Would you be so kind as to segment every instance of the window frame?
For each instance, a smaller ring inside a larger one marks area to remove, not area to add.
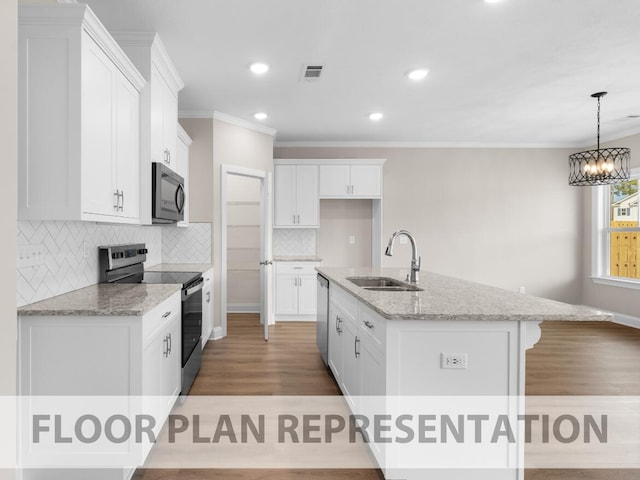
[[[592,271],[590,277],[594,283],[599,284],[640,290],[640,279],[613,276],[609,275],[610,269],[610,234],[612,230],[610,226],[610,185],[605,185],[592,188],[592,257]],[[630,180],[638,180],[640,187],[640,168],[633,168],[630,173]],[[631,231],[640,232],[640,222],[638,227],[616,228],[615,231]]]

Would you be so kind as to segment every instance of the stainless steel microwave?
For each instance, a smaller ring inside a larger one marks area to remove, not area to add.
[[[157,162],[152,162],[152,223],[175,223],[184,219],[185,196],[184,183],[184,179],[175,172],[161,163]]]

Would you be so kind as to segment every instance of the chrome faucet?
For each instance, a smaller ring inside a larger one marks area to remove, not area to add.
[[[405,230],[400,230],[393,233],[393,234],[389,240],[385,253],[388,257],[393,255],[393,246],[395,241],[398,236],[403,235],[409,239],[411,243],[412,251],[411,269],[410,278],[408,274],[407,276],[410,282],[414,284],[417,284],[419,280],[418,272],[420,271],[421,263],[421,259],[418,255],[416,243],[412,234]]]

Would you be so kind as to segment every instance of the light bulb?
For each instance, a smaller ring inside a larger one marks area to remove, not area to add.
[[[269,65],[263,63],[257,62],[259,63],[254,63],[250,66],[250,70],[254,73],[260,75],[266,73],[269,69]]]
[[[258,120],[264,120],[269,116],[265,113],[263,112],[259,112],[254,114],[254,118]]]

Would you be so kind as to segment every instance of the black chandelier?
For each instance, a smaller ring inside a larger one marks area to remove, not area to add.
[[[597,149],[580,152],[570,155],[569,160],[569,184],[575,186],[592,186],[612,184],[627,180],[630,178],[630,148],[608,148],[600,149],[600,99],[608,93],[606,92],[598,92],[590,96],[598,100],[597,119]]]

